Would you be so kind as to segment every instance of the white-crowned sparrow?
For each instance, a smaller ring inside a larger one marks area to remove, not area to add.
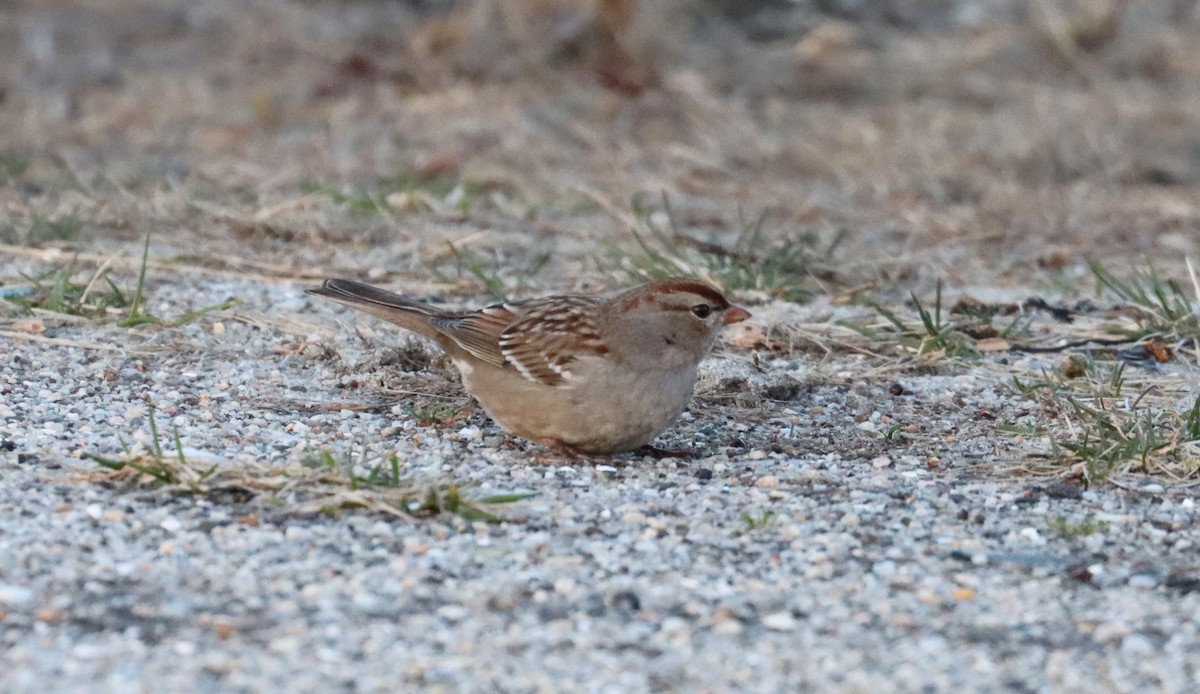
[[[669,279],[646,284],[606,297],[566,295],[492,305],[477,311],[449,312],[353,280],[331,279],[309,292],[366,312],[438,342],[460,371],[466,390],[478,400],[496,422],[512,435],[579,453],[607,455],[643,447],[675,421],[691,399],[699,362],[706,356],[723,326],[745,320],[750,314],[707,285],[689,279]]]

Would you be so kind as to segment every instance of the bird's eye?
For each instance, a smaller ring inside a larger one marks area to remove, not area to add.
[[[712,308],[708,305],[703,303],[694,306],[690,309],[692,314],[701,319],[706,319],[712,312]]]

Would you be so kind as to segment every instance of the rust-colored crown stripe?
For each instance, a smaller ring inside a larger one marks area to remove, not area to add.
[[[656,285],[659,290],[670,292],[688,292],[702,297],[713,304],[714,308],[723,309],[730,305],[723,295],[708,285],[694,280],[677,278],[660,281]]]

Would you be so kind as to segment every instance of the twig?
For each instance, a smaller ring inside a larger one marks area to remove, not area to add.
[[[94,343],[88,343],[59,338],[53,338],[40,335],[23,333],[14,331],[0,330],[0,337],[5,337],[13,339],[77,348],[116,352],[146,356],[154,354],[154,352],[137,349],[120,347],[113,345]]]
[[[105,271],[112,266],[119,254],[114,254],[102,263],[98,268],[82,293],[78,301],[78,306],[83,306],[85,303],[94,286],[99,280]]]
[[[1200,278],[1198,278],[1196,269],[1190,257],[1191,256],[1185,256],[1185,262],[1193,289],[1195,299],[1197,303],[1198,310],[1200,310]]]

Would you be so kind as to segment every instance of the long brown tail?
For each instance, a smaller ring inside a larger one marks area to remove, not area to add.
[[[445,338],[430,325],[430,319],[444,315],[444,312],[426,304],[408,299],[388,291],[356,281],[344,279],[329,279],[324,282],[321,288],[305,290],[307,294],[320,296],[368,313],[423,336],[440,341]]]

